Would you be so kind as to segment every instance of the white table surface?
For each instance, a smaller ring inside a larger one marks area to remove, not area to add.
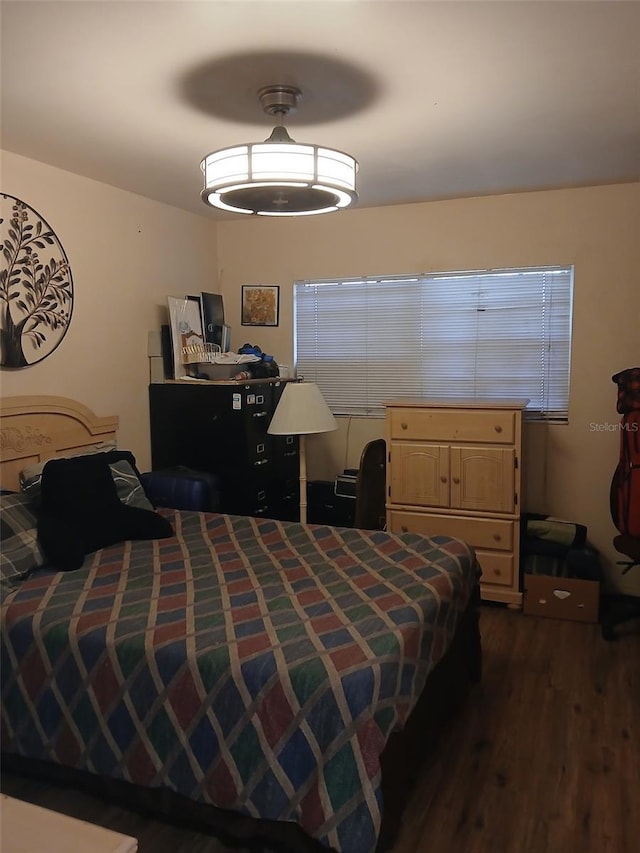
[[[4,853],[136,853],[138,846],[137,840],[105,828],[55,812],[3,794],[0,800],[0,850]]]

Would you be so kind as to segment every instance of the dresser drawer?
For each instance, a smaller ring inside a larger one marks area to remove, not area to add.
[[[476,549],[476,555],[482,570],[481,584],[503,585],[511,587],[514,579],[514,558],[513,554]]]
[[[389,407],[388,411],[391,439],[411,440],[476,442],[509,444],[515,442],[515,411],[488,410],[465,411],[442,409],[397,408]]]
[[[513,552],[515,538],[514,533],[515,522],[497,519],[490,519],[423,513],[416,513],[394,510],[389,512],[389,528],[391,532],[413,532],[432,536],[437,535],[451,536],[463,540],[477,549],[482,549]]]

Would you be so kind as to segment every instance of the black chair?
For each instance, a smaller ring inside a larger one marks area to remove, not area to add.
[[[356,478],[356,497],[354,526],[361,529],[382,530],[386,528],[386,443],[384,439],[375,439],[366,444],[361,455],[360,464]]]

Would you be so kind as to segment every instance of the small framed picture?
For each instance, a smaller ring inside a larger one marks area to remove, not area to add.
[[[242,312],[241,325],[246,326],[279,326],[279,285],[242,285]]]

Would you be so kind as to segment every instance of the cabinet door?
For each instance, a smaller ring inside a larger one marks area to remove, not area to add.
[[[391,470],[390,496],[393,503],[403,504],[446,507],[449,503],[449,447],[445,445],[409,443],[394,443],[391,448],[392,463]]]
[[[514,512],[515,468],[515,448],[451,446],[451,508],[499,512]]]

